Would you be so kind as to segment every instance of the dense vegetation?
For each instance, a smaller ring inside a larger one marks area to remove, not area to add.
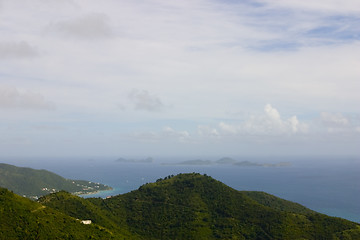
[[[42,203],[77,218],[84,216],[91,219],[96,223],[114,231],[119,228],[122,233],[133,234],[142,239],[342,239],[346,235],[355,240],[360,231],[358,224],[342,219],[330,217],[317,213],[298,204],[287,201],[262,192],[243,192],[237,191],[209,177],[198,174],[182,174],[175,176],[170,176],[142,186],[138,190],[125,194],[116,196],[109,199],[80,199],[65,193],[53,194],[40,199]]]
[[[0,187],[6,188],[10,190],[19,195],[34,199],[37,199],[37,197],[62,190],[77,194],[88,193],[103,190],[112,189],[105,185],[82,180],[74,180],[66,179],[54,173],[44,170],[37,170],[29,168],[18,167],[11,165],[0,163]]]
[[[83,228],[89,226],[81,225],[74,219],[92,219],[92,225],[88,232],[92,236],[99,239],[107,239],[111,238],[120,239],[360,239],[360,225],[343,219],[331,217],[317,213],[298,204],[290,202],[262,192],[243,192],[237,191],[210,177],[198,174],[181,174],[176,176],[170,176],[153,183],[145,184],[138,189],[129,193],[106,199],[95,198],[87,199],[80,198],[63,191],[48,195],[40,198],[38,203],[16,196],[17,201],[23,201],[27,204],[11,207],[16,210],[15,219],[11,219],[10,212],[1,204],[1,217],[5,213],[8,219],[0,222],[0,232],[5,227],[6,233],[17,234],[28,234],[38,231],[35,222],[47,223],[47,229],[54,228],[54,232],[76,236],[76,228],[84,235]],[[32,221],[32,228],[15,223],[21,219],[26,219],[31,215]],[[68,233],[65,223],[72,232]],[[99,234],[108,234],[105,238]],[[4,189],[7,195],[12,194]],[[64,218],[64,222],[57,221]],[[30,210],[26,205],[31,205]],[[52,222],[56,221],[59,225]]]
[[[241,192],[257,202],[265,206],[267,206],[273,209],[277,209],[277,210],[289,212],[303,214],[315,214],[316,212],[305,207],[297,203],[296,203],[279,198],[272,195],[264,192],[252,191],[241,191]]]
[[[65,214],[23,197],[18,196],[4,188],[0,188],[0,240],[27,239],[113,239],[117,239],[109,231],[102,227],[94,224],[88,225],[83,225],[80,221]]]

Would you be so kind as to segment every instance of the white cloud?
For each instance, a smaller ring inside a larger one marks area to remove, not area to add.
[[[307,130],[307,125],[305,124],[300,123],[296,116],[293,116],[286,120],[283,120],[280,115],[278,111],[269,104],[267,104],[264,109],[266,116],[263,121],[263,128],[272,131],[280,133],[289,133],[306,132]]]
[[[222,122],[219,123],[219,129],[226,134],[230,134],[234,135],[238,134],[245,135],[249,134],[252,135],[272,135],[287,134],[306,133],[308,128],[307,124],[300,123],[296,116],[293,116],[286,120],[282,119],[278,110],[274,108],[268,103],[264,108],[264,115],[254,115],[250,117],[244,121],[238,124],[229,124]]]
[[[232,121],[232,123],[227,123],[223,120],[215,127],[208,125],[198,125],[195,134],[186,130],[179,131],[169,126],[165,126],[161,131],[152,131],[134,134],[133,136],[140,141],[154,142],[159,143],[166,143],[170,141],[193,143],[199,144],[210,143],[214,140],[219,143],[223,142],[233,142],[234,137],[245,141],[250,140],[252,142],[273,140],[275,136],[276,138],[285,136],[289,139],[292,137],[296,138],[297,135],[304,136],[305,133],[308,133],[308,125],[298,120],[297,116],[293,116],[287,119],[281,118],[280,112],[269,104],[267,104],[264,108],[263,114],[253,115],[241,121]]]
[[[9,86],[0,86],[0,108],[7,109],[36,109],[51,110],[55,109],[55,105],[51,102],[45,100],[45,99],[41,94],[28,91],[19,91],[17,88]]]
[[[298,132],[299,128],[299,121],[296,116],[291,117],[289,120],[288,120],[290,124],[293,134],[294,133]]]
[[[38,50],[34,47],[30,45],[26,42],[24,41],[18,42],[12,41],[14,42],[0,42],[0,60],[3,59],[10,59],[25,58],[29,58],[34,57],[38,55]]]
[[[157,96],[153,95],[151,95],[148,91],[144,90],[134,90],[129,94],[129,98],[132,102],[133,103],[136,110],[143,110],[151,112],[155,112],[163,110],[164,106],[161,100]]]
[[[264,110],[266,114],[269,118],[270,119],[275,122],[280,122],[281,120],[281,118],[279,112],[269,104],[267,104],[264,109]]]

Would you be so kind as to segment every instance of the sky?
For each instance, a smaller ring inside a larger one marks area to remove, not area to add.
[[[0,0],[0,157],[55,157],[200,156],[360,156],[360,0],[349,0],[288,1],[282,0],[183,0],[179,1],[149,0],[128,1],[120,0]]]

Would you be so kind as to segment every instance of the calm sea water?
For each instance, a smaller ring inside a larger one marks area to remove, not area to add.
[[[113,190],[83,197],[103,197],[125,193],[136,189],[143,184],[173,174],[192,172],[205,173],[222,182],[238,190],[264,191],[285,199],[296,202],[316,211],[332,216],[342,217],[360,223],[360,160],[352,158],[347,159],[299,159],[291,160],[292,165],[284,167],[245,167],[226,165],[193,166],[163,165],[161,160],[154,163],[122,163],[116,162],[112,159],[102,160],[80,160],[68,161],[64,160],[38,161],[22,160],[7,162],[11,164],[49,170],[67,178],[76,179],[83,179],[102,183],[112,186]],[[256,162],[266,162],[260,160]]]

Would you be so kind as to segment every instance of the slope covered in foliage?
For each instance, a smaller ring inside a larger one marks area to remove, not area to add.
[[[25,239],[119,239],[106,229],[98,225],[83,225],[80,221],[65,214],[23,197],[21,197],[3,188],[0,188],[0,240]]]
[[[126,224],[121,224],[122,217],[118,217],[114,215],[112,211],[111,211],[105,207],[99,206],[88,200],[71,194],[64,191],[51,194],[42,197],[37,201],[45,206],[46,206],[61,212],[74,218],[79,219],[87,219],[91,220],[95,224],[100,225],[105,228],[112,232],[125,237],[129,239],[138,239],[137,235],[130,233]]]
[[[259,192],[239,192],[210,177],[197,174],[181,174],[176,176],[170,176],[164,179],[160,179],[155,183],[145,184],[135,191],[107,199],[83,199],[71,196],[66,193],[57,193],[41,199],[42,203],[77,218],[85,217],[91,219],[96,223],[113,231],[117,231],[143,239],[359,239],[360,230],[358,224],[343,219],[331,217],[314,212],[298,204],[283,200],[268,194]]]
[[[283,211],[295,213],[306,214],[315,214],[316,212],[305,207],[297,203],[296,203],[279,198],[272,195],[264,192],[252,191],[241,191],[241,192],[257,202],[265,206],[271,207],[271,208]]]
[[[12,165],[0,163],[0,187],[6,188],[12,191],[17,194],[31,198],[36,198],[48,194],[52,192],[56,192],[62,190],[70,192],[79,194],[111,189],[111,188],[105,185],[82,180],[74,180],[66,179],[54,173],[50,172],[46,170],[38,170],[29,168],[17,167]]]

